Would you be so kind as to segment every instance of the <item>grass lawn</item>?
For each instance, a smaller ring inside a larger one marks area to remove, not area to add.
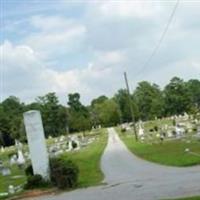
[[[80,172],[79,177],[79,187],[86,187],[95,185],[100,184],[103,179],[104,176],[100,168],[100,160],[103,152],[107,143],[107,130],[103,128],[101,136],[94,142],[90,145],[81,151],[79,152],[73,152],[61,155],[63,159],[70,159],[76,163],[79,167]]]
[[[189,143],[185,140],[178,140],[164,141],[161,145],[158,141],[158,143],[148,143],[136,142],[133,136],[133,134],[122,133],[119,128],[116,128],[117,132],[118,132],[120,137],[122,140],[126,145],[131,152],[132,152],[136,155],[144,159],[154,162],[165,165],[178,166],[189,166],[196,165],[200,164],[200,156],[193,155],[188,153],[185,153],[185,149],[188,148],[193,152],[200,154],[200,141],[196,139],[191,139],[190,137],[190,143]]]
[[[105,147],[107,143],[107,131],[106,129],[102,129],[97,132],[92,134],[87,133],[92,137],[95,136],[97,139],[86,147],[78,151],[71,152],[65,153],[60,156],[64,159],[69,159],[75,162],[78,166],[80,171],[79,178],[79,182],[78,187],[86,187],[94,185],[100,184],[103,179],[103,174],[100,169],[100,159]],[[13,186],[23,185],[26,181],[26,177],[23,169],[19,169],[18,166],[14,165],[11,168],[12,175],[8,176],[2,176],[0,173],[0,193],[5,192],[7,192],[9,184],[10,185],[15,185]],[[6,160],[7,167],[9,164],[8,155],[15,152],[13,148],[11,146],[6,152],[2,153],[0,153],[0,159],[4,161],[4,165]],[[0,199],[5,199],[5,197],[0,197]],[[28,147],[24,145],[24,149]]]

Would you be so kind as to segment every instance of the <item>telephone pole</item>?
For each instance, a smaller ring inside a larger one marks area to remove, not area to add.
[[[135,120],[134,113],[131,101],[130,91],[128,81],[126,72],[124,72],[124,76],[127,92],[129,105],[131,113],[132,120],[133,124],[133,129],[136,141],[138,141],[138,137],[136,128],[135,124]]]

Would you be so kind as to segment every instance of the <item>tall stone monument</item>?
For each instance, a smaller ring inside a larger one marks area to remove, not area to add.
[[[32,161],[33,170],[34,174],[40,174],[44,179],[48,180],[49,178],[49,159],[46,146],[44,132],[41,115],[39,111],[35,110],[30,110],[32,111],[25,112],[24,115],[24,120],[28,143],[30,153],[31,163]]]

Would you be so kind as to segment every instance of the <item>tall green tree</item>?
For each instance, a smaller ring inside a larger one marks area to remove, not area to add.
[[[144,81],[139,83],[135,91],[134,92],[134,99],[138,107],[139,111],[139,117],[144,120],[148,120],[153,119],[156,117],[160,117],[163,115],[164,109],[164,105],[162,93],[158,85],[149,83],[150,82]]]
[[[196,79],[192,79],[187,82],[186,83],[187,88],[191,99],[192,106],[198,108],[200,111],[200,81]]]
[[[44,127],[46,137],[50,136],[50,135],[54,137],[66,133],[67,121],[67,111],[65,107],[59,104],[58,98],[55,93],[49,93],[44,96],[43,96],[37,98],[37,102],[40,106],[41,112],[42,112],[42,116]]]
[[[93,112],[95,112],[99,121],[97,122],[101,125],[106,127],[111,126],[117,125],[120,121],[119,107],[116,102],[112,99],[108,99],[104,101],[103,102],[94,104],[93,108]]]
[[[99,97],[92,100],[91,102],[90,111],[91,121],[93,126],[96,127],[101,124],[101,122],[97,107],[99,107],[96,105],[99,105],[103,103],[104,103],[104,101],[108,100],[108,97],[107,97],[103,95],[99,96]]]
[[[177,77],[173,77],[175,78],[172,78],[169,84],[165,87],[164,92],[165,111],[165,114],[169,115],[182,114],[185,112],[189,112],[192,103],[191,100],[189,90],[185,82],[181,79]]]
[[[13,96],[10,96],[1,103],[0,110],[0,130],[2,137],[2,143],[3,141],[4,145],[8,145],[13,144],[14,139],[21,139],[21,133],[22,135],[21,129],[23,125],[23,120],[22,115],[24,108],[24,104],[20,102],[20,101],[17,97]]]
[[[124,122],[131,122],[132,120],[131,108],[130,107],[129,99],[128,95],[127,90],[123,89],[121,89],[115,94],[114,99],[118,105],[119,106],[121,121]],[[132,107],[135,120],[137,120],[139,116],[138,117],[139,112],[138,114],[138,108],[134,100],[133,96],[131,96],[131,105]]]
[[[72,93],[74,94],[69,94],[68,97],[69,115],[69,128],[71,132],[79,131],[83,131],[87,130],[91,128],[91,120],[89,110],[85,106],[81,104],[80,99],[80,94],[78,93]]]

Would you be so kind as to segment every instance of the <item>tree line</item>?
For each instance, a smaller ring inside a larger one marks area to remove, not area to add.
[[[28,104],[21,102],[19,98],[12,96],[9,97],[0,103],[0,145],[7,146],[14,144],[14,140],[17,139],[23,142],[26,142],[26,137],[23,119],[23,113],[29,110],[40,110],[42,115],[43,123],[46,137],[50,136],[55,137],[63,134],[89,130],[93,127],[97,127],[100,125],[104,127],[114,126],[120,123],[132,121],[128,96],[128,92],[124,89],[119,89],[111,99],[103,95],[92,100],[90,105],[86,106],[81,103],[79,93],[72,93],[68,95],[68,102],[66,99],[66,105],[61,105],[55,93],[49,93],[43,96],[36,98],[35,102]],[[195,114],[200,111],[200,81],[196,79],[185,81],[177,77],[175,77],[162,89],[156,84],[145,81],[140,82],[131,95],[131,105],[134,112],[134,116],[135,120],[150,120],[169,116],[182,114],[185,112]]]

